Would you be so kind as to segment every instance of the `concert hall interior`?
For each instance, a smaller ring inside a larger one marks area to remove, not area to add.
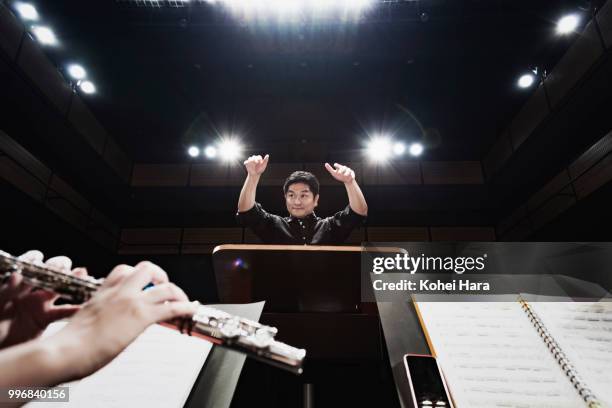
[[[610,241],[612,190],[612,0],[371,0],[339,1],[289,0],[91,0],[1,0],[0,5],[0,203],[2,226],[0,249],[15,255],[37,248],[47,256],[66,255],[96,277],[106,276],[115,265],[149,260],[161,266],[189,298],[208,304],[221,303],[212,252],[218,244],[266,244],[236,219],[236,207],[247,172],[243,162],[252,155],[269,155],[269,163],[257,189],[257,201],[270,213],[288,216],[282,187],[288,174],[300,169],[315,174],[321,184],[316,216],[327,217],[347,207],[347,190],[323,165],[338,163],[351,168],[367,202],[367,221],[351,231],[343,245],[358,246],[363,242],[460,241]],[[300,377],[247,357],[231,400],[232,408],[265,405],[270,407],[405,406],[398,396],[377,311],[355,318],[356,326],[327,325],[327,330],[308,334],[313,350]],[[279,339],[283,340],[282,318],[264,311],[260,321],[279,326]],[[335,330],[357,330],[347,346]],[[564,16],[574,16],[576,25],[564,30],[558,22]]]

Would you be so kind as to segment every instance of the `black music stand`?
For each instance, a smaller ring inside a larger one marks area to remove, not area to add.
[[[213,252],[213,262],[220,303],[244,303],[265,300],[266,304],[260,322],[279,328],[278,340],[306,349],[308,361],[318,360],[331,361],[382,361],[382,343],[380,327],[375,304],[361,303],[361,254],[366,249],[358,246],[306,246],[284,245],[220,245]]]

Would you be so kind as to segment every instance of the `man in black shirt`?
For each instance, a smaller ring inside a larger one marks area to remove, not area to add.
[[[257,185],[261,176],[265,170],[269,159],[269,155],[264,156],[251,156],[244,162],[247,172],[247,176],[239,197],[237,219],[242,226],[249,227],[266,244],[332,245],[344,242],[354,228],[359,226],[365,221],[367,214],[367,205],[362,192],[355,179],[354,170],[335,162],[334,167],[325,162],[325,167],[333,178],[343,183],[346,189],[350,204],[343,210],[330,217],[324,218],[317,217],[314,213],[314,208],[318,205],[319,193],[319,182],[312,173],[301,171],[294,172],[286,180],[283,188],[289,217],[281,217],[267,212],[255,201]]]

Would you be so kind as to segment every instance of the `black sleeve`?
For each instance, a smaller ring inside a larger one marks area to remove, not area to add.
[[[243,212],[237,212],[236,217],[237,222],[240,226],[250,228],[260,239],[264,240],[270,234],[270,226],[273,222],[272,218],[273,216],[264,210],[260,204],[256,202],[254,206],[250,210]]]
[[[367,217],[354,212],[348,204],[345,209],[336,213],[334,216],[327,218],[331,235],[336,244],[343,243],[348,237],[354,228],[359,228],[364,224],[367,218]]]

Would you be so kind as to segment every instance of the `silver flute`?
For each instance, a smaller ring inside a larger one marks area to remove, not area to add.
[[[196,313],[190,318],[178,319],[176,324],[167,322],[161,324],[177,329],[183,333],[203,338],[219,346],[242,352],[249,356],[258,360],[298,374],[302,373],[306,350],[297,348],[278,341],[274,338],[278,331],[273,327],[264,325],[254,321],[227,313],[218,309],[203,305],[199,305]],[[79,304],[88,301],[102,285],[104,280],[91,277],[78,277],[40,263],[27,262],[0,250],[0,281],[5,282],[13,273],[22,274],[24,282],[33,287],[54,292],[67,301]]]

